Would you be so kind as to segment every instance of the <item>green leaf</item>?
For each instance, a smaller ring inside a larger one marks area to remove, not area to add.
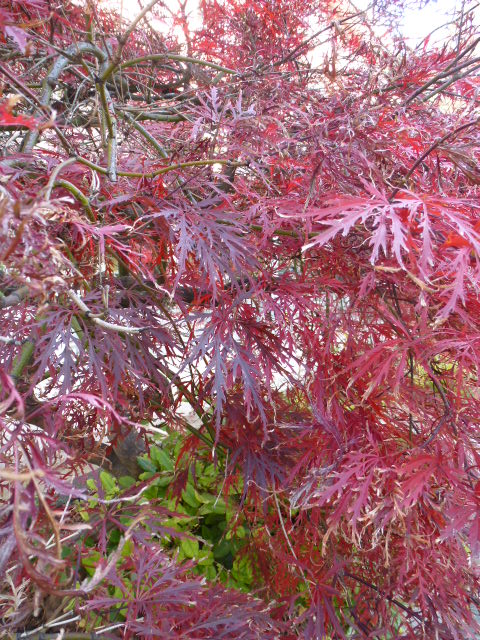
[[[206,576],[208,580],[214,580],[218,574],[214,565],[210,565],[206,567],[205,576]]]
[[[134,478],[130,476],[121,476],[118,480],[118,482],[121,488],[126,489],[130,488],[136,484],[136,482]]]
[[[110,535],[109,539],[109,543],[115,546],[115,547],[119,545],[118,544],[121,538],[121,533],[119,529],[113,529]]]
[[[95,572],[97,566],[99,562],[101,556],[99,552],[93,551],[87,556],[82,559],[82,565],[88,575],[92,576]]]
[[[196,558],[199,565],[204,566],[208,566],[213,565],[215,561],[212,552],[209,550],[204,550],[200,551],[199,556]]]
[[[201,493],[196,490],[195,491],[195,496],[197,500],[201,503],[205,504],[209,504],[214,502],[216,498],[214,495],[207,493]]]
[[[215,526],[219,527],[223,531],[225,527],[225,521],[224,514],[211,512],[206,511],[204,520],[206,525],[211,526]],[[205,515],[201,513],[203,508],[203,507],[199,511],[199,515]]]
[[[122,550],[121,555],[123,558],[130,557],[132,554],[134,549],[134,545],[132,540],[128,538],[125,543]]]
[[[217,532],[213,529],[209,527],[208,528],[205,524],[201,524],[201,537],[206,540],[210,541],[215,539],[217,537]]]
[[[211,503],[204,504],[199,510],[199,515],[214,514],[222,515],[226,513],[226,505],[224,500],[220,498],[217,501],[216,497],[215,500]]]
[[[240,583],[247,585],[251,584],[253,577],[253,572],[251,564],[250,558],[245,556],[241,558],[237,558],[233,561],[233,565],[231,570],[231,574],[234,579]]]
[[[229,554],[231,550],[231,546],[230,542],[224,539],[215,547],[213,552],[216,559],[220,559],[223,558]]]
[[[154,464],[149,458],[143,457],[138,457],[137,460],[139,465],[145,472],[149,472],[153,474],[155,474],[157,470],[156,466]]]
[[[115,478],[110,474],[105,471],[100,471],[100,479],[105,493],[110,494],[114,494],[118,492],[118,486]]]
[[[83,521],[87,522],[90,520],[90,516],[87,510],[83,509],[80,509],[78,512]]]
[[[169,475],[158,478],[155,482],[155,485],[162,488],[166,487],[170,485],[173,479],[172,475]]]
[[[195,490],[189,481],[185,489],[182,494],[183,500],[189,505],[194,508],[198,508],[200,504],[195,495]]]
[[[168,471],[174,471],[174,466],[172,461],[166,452],[158,447],[154,445],[150,449],[150,458],[155,464],[158,469]]]
[[[193,540],[185,538],[180,540],[180,545],[182,550],[187,558],[196,558],[199,553],[199,544],[197,540]]]

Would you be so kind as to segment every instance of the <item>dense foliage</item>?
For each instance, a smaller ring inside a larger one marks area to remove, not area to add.
[[[106,2],[0,1],[0,309],[2,328],[0,339],[0,626],[7,637],[111,638],[336,640],[350,638],[460,640],[478,637],[480,520],[479,383],[480,347],[479,62],[474,3],[464,2],[438,44],[435,35],[412,48],[395,27],[403,3],[385,0],[362,12],[343,0],[200,0],[200,22],[183,2],[151,1],[130,21],[120,16],[121,6]]]

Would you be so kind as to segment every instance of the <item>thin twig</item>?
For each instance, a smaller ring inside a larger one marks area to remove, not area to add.
[[[101,80],[103,82],[110,77],[113,72],[118,66],[125,46],[130,36],[136,28],[139,23],[145,16],[160,0],[151,0],[139,13],[132,21],[123,34],[118,39],[119,45],[115,53],[115,55],[108,66],[102,71]]]
[[[68,166],[76,162],[77,161],[76,157],[71,157],[60,163],[55,168],[52,172],[46,187],[45,195],[44,197],[47,202],[50,198],[52,189],[53,189],[56,179],[61,171]]]
[[[66,189],[76,198],[85,209],[90,222],[95,223],[96,219],[88,199],[83,192],[74,185],[68,181],[64,180],[58,180],[53,184],[52,189],[57,187]]]
[[[38,103],[44,113],[51,101],[52,95],[61,74],[72,60],[72,57],[77,57],[84,54],[89,54],[95,56],[102,64],[106,59],[106,54],[96,46],[89,42],[82,42],[74,44],[67,48],[66,52],[57,58],[43,82],[43,91]],[[38,141],[39,135],[39,131],[30,131],[24,138],[22,146],[22,151],[26,153],[30,152]],[[72,145],[68,145],[70,150]]]
[[[163,53],[161,54],[153,54],[140,57],[129,60],[119,65],[119,69],[123,69],[134,66],[143,62],[161,60],[170,60],[192,64],[206,67],[231,75],[235,75],[238,73],[234,70],[214,63],[176,54]],[[107,75],[108,70],[102,75],[102,79],[106,80],[113,70]]]
[[[216,158],[214,159],[209,159],[179,163],[167,166],[154,171],[145,173],[137,172],[117,171],[118,176],[125,177],[141,178],[150,179],[163,174],[176,170],[185,168],[209,166],[217,164],[232,164],[230,159]],[[107,175],[108,173],[108,169],[94,163],[83,157],[77,157],[78,162],[102,174]],[[245,163],[238,162],[236,166],[246,166]]]
[[[298,45],[288,54],[278,61],[274,62],[274,67],[277,67],[287,62],[292,60],[299,55],[301,50],[310,42],[323,33],[333,28],[336,28],[341,25],[360,15],[365,14],[370,9],[372,4],[365,9],[354,14],[348,16],[338,21],[333,21],[307,38]]]
[[[376,586],[360,577],[355,575],[348,572],[345,572],[343,575],[356,581],[370,588],[386,598],[390,602],[400,608],[411,616],[415,617],[417,620],[422,621],[422,617],[416,612],[409,607],[392,597],[385,594]]]
[[[480,118],[476,118],[476,119],[458,127],[435,141],[416,161],[401,181],[405,184],[421,163],[439,146],[448,139],[468,128],[476,125],[480,122]],[[402,187],[396,187],[390,196],[389,200],[391,203]]]
[[[15,86],[38,107],[40,112],[50,118],[51,115],[48,110],[31,90],[18,80],[18,79],[15,75],[2,65],[0,65],[0,72],[8,78],[12,83]],[[49,126],[51,126],[57,135],[62,145],[67,153],[73,154],[73,150],[71,145],[57,126],[53,123]],[[34,132],[36,133],[38,138],[38,132]]]
[[[168,158],[168,153],[154,137],[127,112],[119,112],[120,117],[128,121],[147,141],[158,153],[164,159]]]
[[[458,71],[479,61],[479,58],[475,58],[467,61],[456,67],[455,66],[456,62],[460,59],[457,57],[453,62],[448,65],[445,69],[437,74],[432,78],[414,91],[412,95],[404,102],[403,107],[407,106],[416,98],[424,92],[428,88],[442,79],[457,72]]]
[[[5,296],[0,296],[0,309],[2,309],[19,304],[28,296],[30,290],[28,286],[23,286]]]
[[[275,489],[273,489],[273,495],[277,511],[279,518],[282,531],[288,547],[292,556],[295,560],[302,576],[303,580],[311,597],[312,595],[310,585],[305,574],[304,570],[299,561],[295,551],[292,545],[285,527],[284,521],[281,512],[280,507]]]
[[[70,298],[85,314],[88,317],[96,324],[100,327],[120,333],[135,334],[140,333],[148,329],[145,327],[130,327],[116,324],[105,321],[95,316],[88,307],[73,290],[68,290],[67,294]]]

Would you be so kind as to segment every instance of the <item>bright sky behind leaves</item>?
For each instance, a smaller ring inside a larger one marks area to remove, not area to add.
[[[405,10],[404,17],[402,21],[402,30],[405,37],[409,40],[409,44],[413,47],[421,40],[434,30],[444,25],[455,10],[460,8],[462,0],[432,0],[422,9],[409,9]],[[136,15],[139,10],[139,5],[137,0],[122,0],[123,14],[126,18],[130,18]],[[197,20],[195,16],[198,4],[198,0],[187,0],[186,7],[187,14],[191,13],[192,25],[195,28]],[[353,4],[360,9],[366,8],[371,2],[371,0],[359,0]],[[164,0],[166,5],[175,10],[178,6],[178,0]],[[445,31],[436,33],[434,39],[441,38]],[[467,6],[472,3],[466,3]]]

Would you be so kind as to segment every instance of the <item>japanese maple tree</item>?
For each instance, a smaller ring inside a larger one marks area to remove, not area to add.
[[[201,639],[344,639],[351,638],[461,640],[479,637],[480,468],[479,433],[480,302],[479,35],[475,3],[461,2],[448,27],[413,47],[397,29],[405,2],[384,0],[361,10],[346,0],[200,0],[198,8],[186,1],[141,3],[127,20],[121,2],[0,0],[0,308],[2,327],[0,338],[0,623],[7,637],[83,637]],[[203,557],[188,532],[175,530],[181,496],[202,516],[218,505],[202,506],[200,468],[214,474],[219,501],[235,514],[218,545],[240,530],[245,538],[241,552],[252,569],[243,593],[233,581],[199,577]],[[161,446],[168,433],[181,441],[173,466]],[[121,494],[108,492],[111,477],[124,477]],[[148,453],[154,440],[158,466],[148,467]],[[174,536],[181,536],[188,561],[179,556]]]

